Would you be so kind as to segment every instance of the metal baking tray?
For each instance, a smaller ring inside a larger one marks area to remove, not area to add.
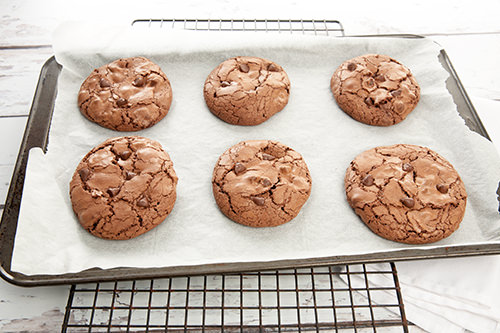
[[[370,254],[337,256],[292,260],[281,260],[262,262],[229,263],[157,268],[144,268],[122,267],[107,269],[94,268],[75,273],[52,275],[26,275],[11,271],[11,263],[29,150],[34,147],[40,147],[45,150],[47,146],[51,120],[57,93],[57,84],[61,66],[56,62],[55,57],[50,57],[42,68],[14,171],[0,225],[0,275],[8,282],[23,286],[32,286],[124,280],[147,279],[176,276],[202,275],[219,273],[244,272],[345,264],[367,263],[406,260],[500,254],[500,244],[489,244],[454,246],[430,249],[409,249]],[[439,58],[442,65],[450,74],[447,84],[447,88],[452,96],[459,113],[464,119],[468,127],[486,138],[490,139],[445,51],[441,50]],[[349,37],[373,37],[424,38],[416,35],[366,35]],[[210,20],[190,20],[198,26],[202,21],[209,22],[209,30],[221,30],[219,29],[210,29]],[[187,20],[161,20],[161,25],[165,22],[184,22],[184,27]],[[317,22],[300,20],[301,27],[298,31],[304,32],[304,23]],[[291,24],[289,32],[297,31],[293,28],[292,21],[283,22]],[[317,34],[321,29],[314,26],[313,32]],[[282,22],[278,20],[271,21],[265,20],[266,25],[270,22]],[[334,21],[320,21],[327,27],[327,22],[338,22]],[[339,23],[340,27],[340,36],[344,35],[342,27]],[[234,21],[230,20],[232,26],[234,26]],[[135,20],[140,22],[149,20]]]

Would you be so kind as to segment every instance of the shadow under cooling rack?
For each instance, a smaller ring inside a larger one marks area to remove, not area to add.
[[[239,332],[252,332],[309,331],[330,330],[344,332],[371,332],[383,327],[385,332],[407,332],[408,324],[405,316],[397,274],[394,263],[336,266],[314,268],[233,274],[229,274],[118,282],[97,283],[71,286],[62,332],[172,331]]]

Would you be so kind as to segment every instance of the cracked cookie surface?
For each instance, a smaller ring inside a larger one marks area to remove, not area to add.
[[[276,141],[262,140],[250,140],[241,142],[231,147],[220,156],[215,166],[212,180],[214,197],[221,211],[232,220],[241,224],[254,227],[264,227],[277,226],[288,222],[297,216],[301,208],[307,200],[311,191],[311,177],[306,164],[301,155],[292,149]]]
[[[290,86],[290,82],[288,76],[281,66],[271,61],[256,57],[236,57],[224,61],[210,73],[205,82],[204,89],[204,97],[207,105],[213,114],[228,123],[236,125],[257,125],[265,121],[284,108],[288,102]]]
[[[388,56],[375,54],[368,54],[351,59],[341,64],[331,78],[331,89],[339,106],[343,111],[356,120],[369,125],[388,126],[396,124],[404,120],[416,106],[420,98],[420,87],[408,68]]]
[[[148,231],[160,224],[172,210],[176,199],[176,185],[178,179],[169,156],[158,142],[146,138],[135,136],[111,138],[91,150],[81,161],[77,167],[70,184],[70,196],[74,212],[83,228],[95,236],[106,239],[131,239]]]
[[[143,57],[131,57],[117,60],[94,70],[81,85],[78,97],[78,105],[82,114],[88,119],[106,128],[119,131],[138,131],[152,126],[165,117],[169,110],[172,100],[172,91],[169,80],[158,65]]]
[[[347,199],[350,205],[372,231],[382,237],[394,241],[411,244],[419,244],[436,242],[452,234],[458,227],[463,218],[465,212],[467,196],[465,187],[459,175],[452,165],[437,153],[425,147],[403,144],[378,147],[366,151],[357,156],[351,163],[346,172],[345,179],[345,188]]]

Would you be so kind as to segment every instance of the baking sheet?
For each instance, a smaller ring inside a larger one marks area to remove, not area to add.
[[[428,39],[358,39],[239,33],[222,33],[145,31],[117,28],[99,29],[78,24],[64,26],[57,31],[54,45],[57,59],[64,67],[59,80],[59,92],[52,122],[47,155],[36,149],[30,153],[11,269],[26,274],[57,274],[80,271],[93,267],[165,267],[214,263],[266,261],[383,252],[404,248],[425,249],[441,246],[476,244],[499,241],[499,220],[495,193],[499,177],[499,158],[491,143],[466,128],[445,86],[447,73],[438,62],[439,46]],[[147,56],[160,65],[172,83],[174,102],[168,116],[152,128],[135,133],[158,140],[170,154],[179,177],[178,198],[172,213],[159,228],[130,241],[107,241],[93,237],[80,227],[71,209],[68,184],[79,160],[94,146],[108,138],[123,134],[102,128],[88,121],[79,113],[75,98],[81,83],[93,69],[117,58],[137,55]],[[355,155],[374,146],[395,143],[421,144],[436,150],[454,164],[465,182],[469,197],[466,215],[459,230],[445,240],[426,246],[410,246],[387,241],[371,233],[347,205],[343,189],[344,170]],[[263,138],[281,141],[302,153],[309,167],[313,180],[312,195],[297,218],[279,228],[253,229],[233,223],[219,212],[211,193],[211,173],[218,156],[228,147],[242,140]],[[344,60],[365,53],[385,53],[401,61],[411,69],[422,88],[422,97],[418,106],[403,123],[387,128],[372,127],[352,120],[338,108],[329,89],[329,80],[336,67]],[[212,115],[205,106],[202,91],[205,78],[214,67],[227,58],[239,55],[255,55],[274,60],[284,67],[293,83],[288,107],[263,124],[255,127],[230,126]]]

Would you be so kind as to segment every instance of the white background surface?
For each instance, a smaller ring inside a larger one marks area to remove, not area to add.
[[[225,1],[187,1],[174,3],[155,1],[147,2],[125,1],[113,2],[87,1],[78,3],[66,1],[41,2],[36,0],[26,1],[5,1],[0,1],[1,12],[0,19],[0,138],[4,144],[0,146],[0,203],[4,200],[41,65],[52,55],[50,32],[62,21],[72,19],[88,19],[97,22],[122,22],[126,24],[137,18],[268,18],[337,19],[342,22],[347,34],[412,33],[430,35],[444,47],[451,59],[461,79],[490,135],[498,147],[500,136],[499,116],[500,106],[500,70],[497,66],[500,52],[500,23],[498,16],[500,5],[499,1],[439,1],[409,2],[391,1],[380,3],[369,1],[342,3],[327,1],[255,1],[248,3]],[[0,281],[0,331],[19,331],[24,330],[55,331],[60,330],[69,287],[19,288]],[[25,326],[29,320],[32,326]]]

